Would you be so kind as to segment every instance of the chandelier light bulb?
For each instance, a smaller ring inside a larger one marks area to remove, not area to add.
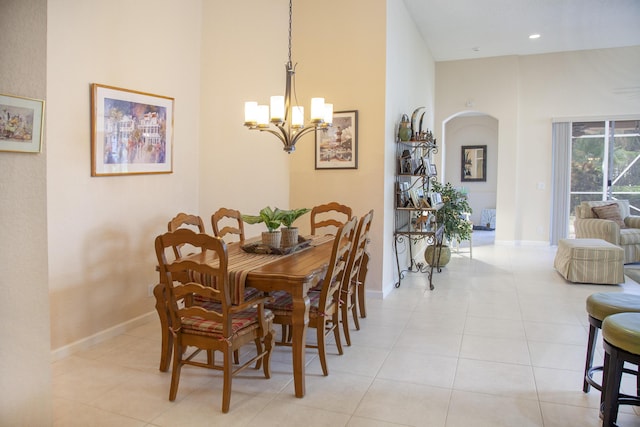
[[[272,123],[279,123],[284,122],[285,110],[285,103],[284,96],[271,96],[270,100],[271,114],[270,119]]]
[[[255,126],[257,123],[257,109],[258,105],[257,102],[252,101],[248,102],[245,102],[245,126]]]
[[[303,127],[304,123],[304,107],[300,106],[293,106],[292,109],[292,116],[291,121],[292,127],[296,127],[298,128]]]

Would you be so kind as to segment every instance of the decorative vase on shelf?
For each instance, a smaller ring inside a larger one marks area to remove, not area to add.
[[[407,115],[403,114],[399,127],[399,130],[398,135],[401,141],[408,141],[411,139],[412,135],[411,123]]]
[[[299,232],[297,227],[286,227],[281,229],[281,233],[282,237],[281,239],[282,247],[290,247],[296,245],[298,242],[298,238]]]
[[[281,241],[282,235],[279,229],[274,231],[268,231],[262,232],[262,243],[265,245],[273,248],[277,248],[281,247]]]

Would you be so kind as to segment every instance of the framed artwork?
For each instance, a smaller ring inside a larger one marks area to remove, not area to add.
[[[436,176],[437,174],[437,169],[435,164],[434,163],[430,163],[429,166],[429,171],[428,175],[431,176]]]
[[[44,100],[40,100],[28,98],[0,94],[0,151],[20,152],[29,153],[39,153],[41,150],[43,130],[44,114]]]
[[[91,89],[91,176],[103,176],[168,173],[172,173],[173,125],[173,114],[174,102],[173,98],[97,84],[93,83]]]
[[[461,146],[461,181],[486,181],[486,155],[487,145],[475,145],[471,146]]]
[[[334,112],[332,126],[322,130],[316,130],[315,165],[315,169],[357,169],[358,163],[358,114],[357,110],[348,111]]]

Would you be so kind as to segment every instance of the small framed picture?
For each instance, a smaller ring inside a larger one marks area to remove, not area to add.
[[[91,121],[92,125],[91,140],[92,155],[91,164],[91,176],[104,176],[142,174],[172,173],[173,133],[173,114],[174,98],[97,84],[91,84]]]
[[[326,129],[322,130],[316,130],[316,142],[315,169],[358,169],[358,110],[346,111],[334,112],[332,125]]]
[[[487,145],[475,145],[473,146],[461,146],[461,181],[475,181],[486,182],[486,169]]]
[[[34,99],[0,94],[0,151],[4,151],[30,153],[38,153],[41,151],[44,116],[44,107],[45,101]]]
[[[437,174],[437,169],[435,164],[434,163],[430,163],[429,168],[429,176],[436,176]]]
[[[431,194],[431,204],[434,206],[438,204],[442,203],[442,198],[440,193],[435,192]]]

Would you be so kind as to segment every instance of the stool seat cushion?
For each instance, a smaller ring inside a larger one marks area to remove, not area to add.
[[[586,309],[590,316],[602,321],[607,317],[614,314],[626,312],[633,312],[640,313],[640,295],[618,292],[598,292],[590,295],[586,301]]]
[[[555,269],[568,281],[578,283],[611,284],[617,284],[624,283],[624,250],[618,246],[601,239],[561,239],[558,243],[558,248],[554,262]]]
[[[640,355],[640,313],[619,313],[607,317],[603,322],[602,329],[603,339],[613,346],[632,354],[636,355]]]

